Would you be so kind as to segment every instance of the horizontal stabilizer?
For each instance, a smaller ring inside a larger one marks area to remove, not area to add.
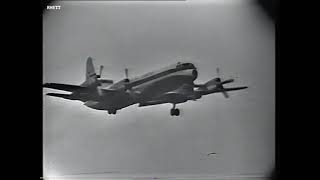
[[[64,84],[52,83],[45,83],[43,86],[43,87],[48,88],[60,90],[72,92],[77,90],[84,89],[84,87],[75,85]]]

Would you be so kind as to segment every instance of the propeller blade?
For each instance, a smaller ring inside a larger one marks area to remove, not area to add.
[[[234,82],[234,79],[228,79],[230,80],[226,80],[222,82],[221,83],[221,84],[225,84],[229,83]]]
[[[220,68],[218,68],[220,67],[216,68],[217,77],[216,80],[217,82],[221,82],[222,80],[220,72]]]
[[[127,80],[128,78],[128,68],[125,68],[125,74]]]
[[[223,91],[222,94],[223,94],[225,98],[229,98],[229,94],[225,91]]]
[[[226,90],[225,92],[225,89],[221,83],[218,87],[219,87],[220,90],[221,88],[221,92],[225,98],[229,98],[229,94],[228,94]]]
[[[99,76],[101,77],[104,66],[102,65],[101,64],[100,69]]]
[[[125,82],[129,82],[128,73],[128,68],[125,68],[125,76],[126,76],[124,80]]]

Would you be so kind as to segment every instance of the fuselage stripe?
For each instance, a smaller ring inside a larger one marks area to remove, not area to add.
[[[178,67],[180,68],[171,69],[155,74],[148,77],[143,78],[139,80],[134,81],[128,84],[130,85],[127,86],[131,87],[136,86],[140,84],[142,84],[149,81],[165,76],[169,74],[170,74],[180,71],[190,69],[196,69],[192,67]]]

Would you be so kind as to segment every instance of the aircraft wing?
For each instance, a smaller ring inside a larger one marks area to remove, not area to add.
[[[45,83],[43,86],[43,87],[48,88],[60,90],[72,92],[80,89],[84,89],[85,87],[74,85],[65,84],[53,83]]]
[[[215,88],[211,90],[200,91],[198,92],[202,95],[206,95],[209,94],[222,92],[223,93],[228,91],[232,91],[244,89],[249,88],[245,86],[242,87],[226,88],[221,89],[219,88]]]
[[[73,100],[73,98],[69,95],[71,94],[67,94],[53,93],[47,93],[46,95],[50,96],[63,98],[66,99]]]
[[[139,103],[139,107],[153,105],[167,103],[176,103],[176,104],[184,102],[185,102],[191,98],[189,97],[193,92],[193,88],[192,86],[188,84],[185,84],[173,91],[167,92],[153,99]]]
[[[191,86],[187,84],[186,84],[176,89],[176,90],[165,93],[153,99],[139,103],[139,107],[146,106],[161,104],[168,103],[176,103],[176,104],[185,102],[189,100],[195,100],[199,98],[197,95],[196,97]],[[248,88],[244,86],[242,87],[227,88],[221,89],[216,89],[216,88],[211,90],[199,91],[197,92],[201,95],[205,95],[213,93],[217,93],[221,92],[223,93],[228,91],[232,91],[244,89]]]
[[[232,91],[244,89],[248,88],[244,86],[242,87],[228,88],[224,88],[223,92],[224,91]],[[217,91],[220,92],[222,91]]]
[[[148,106],[160,104],[169,103],[167,100],[163,100],[159,99],[160,100],[151,100],[139,103],[139,107]]]
[[[113,95],[117,93],[122,93],[120,91],[107,88],[102,87],[98,87],[98,90],[100,94],[105,95]]]
[[[166,93],[159,97],[155,99],[150,100],[142,102],[139,103],[139,107],[146,106],[161,104],[168,103],[173,103],[177,104],[180,103],[185,102],[190,99],[186,95],[173,92],[168,92],[170,93]]]

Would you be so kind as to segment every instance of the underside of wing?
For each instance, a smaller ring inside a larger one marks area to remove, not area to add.
[[[148,106],[160,104],[169,103],[167,100],[149,100],[151,101],[147,101],[139,103],[139,107]]]
[[[163,94],[148,101],[143,102],[139,103],[139,107],[144,106],[160,104],[167,103],[171,103],[176,104],[185,102],[190,99],[189,95],[190,96],[193,92],[193,88],[192,86],[188,84],[185,84],[173,91],[167,92]]]
[[[118,94],[122,92],[118,90],[115,90],[111,89],[100,87],[98,87],[98,91],[100,95],[110,95],[108,96]]]
[[[65,84],[53,83],[45,83],[43,86],[43,87],[53,89],[61,90],[66,91],[73,92],[77,90],[84,89],[85,87],[74,85]]]
[[[160,97],[156,98],[158,99],[154,99],[147,101],[141,102],[139,103],[139,107],[146,106],[161,104],[167,103],[171,103],[176,104],[185,102],[190,99],[185,95],[173,92],[169,92],[169,93],[164,94]]]

